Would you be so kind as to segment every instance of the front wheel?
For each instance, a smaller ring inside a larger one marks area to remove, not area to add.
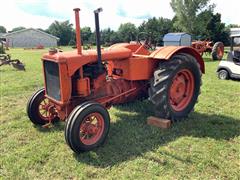
[[[150,82],[149,94],[149,98],[155,107],[156,116],[163,118],[174,120],[179,120],[186,117],[193,109],[195,104],[197,101],[200,92],[201,80],[201,72],[196,60],[192,55],[181,53],[176,55],[169,61],[160,62],[159,68],[155,70],[154,75]]]
[[[104,143],[108,133],[110,125],[110,119],[108,111],[101,105],[99,103],[93,102],[86,102],[81,105],[77,106],[71,113],[68,118],[65,127],[65,139],[67,143],[70,147],[75,153],[79,153],[85,151],[90,151]]]
[[[44,125],[50,122],[55,122],[59,120],[59,118],[57,117],[55,112],[53,108],[51,108],[51,105],[49,101],[45,96],[45,89],[43,88],[34,93],[30,98],[27,104],[27,113],[29,118],[33,124],[38,125]]]

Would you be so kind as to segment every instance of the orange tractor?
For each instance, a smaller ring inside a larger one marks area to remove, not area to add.
[[[201,56],[204,54],[202,53],[211,53],[212,59],[215,60],[222,60],[222,59],[224,55],[224,44],[221,42],[216,42],[214,45],[212,41],[205,40],[203,41],[193,41],[192,43],[192,47],[198,51]]]
[[[185,118],[193,109],[199,95],[201,82],[201,74],[204,73],[204,63],[202,58],[197,51],[190,47],[173,46],[163,47],[153,52],[149,50],[149,45],[148,38],[142,43],[122,43],[113,45],[106,49],[101,49],[100,43],[99,20],[99,13],[102,9],[100,8],[94,11],[95,17],[97,50],[82,50],[80,33],[79,14],[80,9],[76,8],[75,10],[76,30],[76,38],[77,50],[70,52],[59,52],[55,50],[50,51],[42,57],[45,86],[33,94],[27,105],[27,113],[33,124],[40,125],[45,125],[61,120],[66,120],[65,129],[65,138],[67,143],[74,152],[78,153],[91,150],[102,144],[106,138],[110,127],[110,118],[107,109],[116,104],[120,104],[135,100],[141,97],[149,97],[156,111],[156,116],[169,119],[173,121]]]

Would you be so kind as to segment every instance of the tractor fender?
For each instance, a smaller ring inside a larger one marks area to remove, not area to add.
[[[199,65],[202,72],[203,73],[205,73],[205,67],[203,59],[199,53],[194,49],[190,47],[186,46],[164,46],[166,47],[162,47],[152,52],[149,56],[150,58],[162,60],[170,60],[173,55],[180,53],[184,53],[192,55],[197,61]]]

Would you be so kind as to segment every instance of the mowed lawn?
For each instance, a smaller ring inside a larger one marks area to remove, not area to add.
[[[43,86],[42,66],[40,59],[42,53],[48,50],[33,50],[13,49],[9,52],[14,57],[22,60],[26,65],[26,72],[17,71],[8,66],[0,67],[0,91],[1,95],[0,114],[0,179],[124,179],[183,179],[187,178],[194,179],[240,179],[240,81],[219,81],[215,73],[218,63],[206,58],[206,73],[203,78],[202,92],[194,112],[190,114],[189,118],[173,125],[170,129],[164,130],[146,125],[146,118],[153,114],[151,105],[147,100],[139,101],[121,106],[116,106],[110,109],[111,123],[109,135],[104,145],[94,151],[77,155],[72,152],[65,142],[64,135],[64,122],[59,123],[49,130],[33,126],[26,114],[26,102],[33,92]]]

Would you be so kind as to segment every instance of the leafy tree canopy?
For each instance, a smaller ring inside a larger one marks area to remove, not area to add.
[[[240,28],[240,24],[230,24],[226,27],[229,28]]]
[[[173,31],[173,24],[171,20],[170,19],[162,18],[162,17],[157,19],[157,18],[154,17],[149,19],[148,20],[143,22],[139,27],[139,32],[144,32],[148,33],[151,37],[151,40],[153,44],[160,44],[162,40],[162,37],[169,32]]]
[[[134,40],[136,39],[137,29],[135,25],[131,23],[123,23],[125,24],[121,24],[118,30],[119,37],[121,40],[121,41],[125,42],[129,42]]]
[[[0,33],[6,33],[7,32],[5,27],[4,26],[0,26]]]
[[[73,30],[72,26],[74,26],[67,20],[68,21],[64,21],[62,22],[56,21],[51,24],[47,30],[47,32],[51,34],[60,38],[60,42],[59,40],[60,45],[68,45],[71,39],[72,39],[73,34]]]
[[[199,27],[198,22],[199,24],[199,14],[200,16],[207,11],[212,11],[215,6],[216,5],[209,5],[210,0],[171,0],[171,2],[170,4],[173,10],[176,14],[176,17],[174,25],[176,28],[181,30],[182,31],[195,35],[197,35],[199,31],[198,29]]]
[[[25,27],[21,26],[13,28],[10,32],[13,32],[21,30],[26,29]]]

